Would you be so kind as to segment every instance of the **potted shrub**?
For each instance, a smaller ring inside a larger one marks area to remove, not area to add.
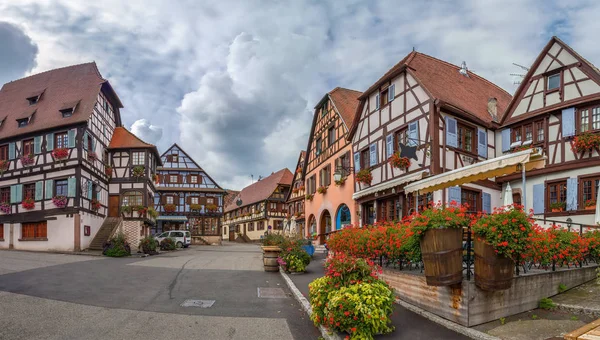
[[[335,180],[335,185],[339,187],[339,186],[343,186],[345,184],[346,178],[347,177],[342,177],[340,180],[336,181]]]
[[[195,212],[199,212],[201,209],[201,205],[199,204],[190,204],[189,207],[190,205],[190,210]]]
[[[596,200],[592,199],[585,201],[585,210],[595,210],[596,206]]]
[[[125,238],[125,235],[122,233],[118,233],[117,235],[103,245],[103,255],[111,257],[122,257],[131,255],[131,250],[129,245]]]
[[[550,206],[551,212],[563,212],[566,207],[566,203],[564,202],[553,202],[555,203],[550,203]]]
[[[277,261],[279,257],[280,252],[282,251],[281,246],[286,246],[286,241],[284,236],[277,234],[268,234],[262,241],[263,259],[264,271],[269,272],[279,272],[279,264]]]
[[[35,202],[33,198],[27,197],[29,198],[25,198],[22,202],[22,207],[27,210],[31,210],[35,208]]]
[[[8,170],[10,162],[7,160],[0,160],[0,176],[2,175]]]
[[[532,225],[526,213],[520,209],[499,209],[488,215],[480,216],[471,228],[476,237],[474,241],[475,261],[475,283],[480,289],[491,291],[504,290],[511,287],[515,264],[520,261],[521,255],[526,253],[531,242],[530,238],[533,232]]]
[[[28,155],[25,155],[20,158],[21,162],[24,167],[33,165],[35,162],[35,156],[32,154]]]
[[[356,182],[361,183],[368,185],[370,185],[372,181],[373,177],[370,169],[363,169],[356,173],[355,178]]]
[[[167,212],[175,212],[176,208],[177,207],[173,204],[165,204],[164,207],[164,211]]]
[[[157,245],[156,240],[151,235],[145,237],[141,240],[138,248],[145,254],[151,255],[155,255],[159,253],[156,251]]]
[[[54,196],[52,199],[53,204],[58,208],[64,208],[66,207],[68,202],[68,198],[67,197],[62,195],[57,195],[59,196]]]
[[[92,210],[97,211],[100,209],[101,205],[100,201],[96,199],[92,199],[91,204],[91,206]]]
[[[327,187],[325,186],[321,186],[317,188],[317,192],[321,194],[325,194],[327,191]]]
[[[127,215],[131,213],[132,211],[132,207],[130,206],[122,206],[120,209],[120,210],[123,215]]]
[[[109,165],[105,165],[105,173],[109,178],[112,177],[113,172],[113,168]]]
[[[152,219],[156,219],[159,215],[159,213],[152,207],[148,207],[147,210],[147,215]]]
[[[401,169],[406,169],[410,167],[411,163],[409,158],[407,157],[401,157],[399,152],[395,152],[388,160],[391,165],[396,168]]]
[[[3,202],[1,203],[0,204],[0,212],[7,214],[11,213],[11,206],[9,202]]]
[[[161,250],[169,251],[174,250],[176,250],[176,244],[174,239],[169,237],[162,240],[159,245]]]
[[[280,266],[285,272],[295,274],[300,273],[304,273],[307,267],[310,262],[310,255],[299,246],[299,244],[297,244],[281,252],[277,260],[277,261]]]
[[[420,239],[420,246],[426,279],[427,284],[433,286],[446,286],[456,284],[462,282],[462,245],[463,227],[468,227],[471,221],[467,216],[465,206],[445,206],[440,204],[436,204],[416,215],[412,219],[410,223],[413,232],[417,234]]]
[[[141,165],[136,165],[138,166],[134,166],[132,170],[132,176],[138,178],[143,177],[145,173],[145,167]]]
[[[52,157],[57,161],[63,161],[63,162],[67,160],[69,156],[69,149],[65,148],[55,148],[57,149],[53,149],[51,153]]]
[[[600,136],[590,133],[586,132],[579,135],[574,138],[572,145],[573,151],[578,152],[582,152],[589,151],[600,146]]]

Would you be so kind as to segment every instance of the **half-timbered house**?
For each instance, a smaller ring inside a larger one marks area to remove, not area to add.
[[[80,250],[88,247],[91,241],[103,224],[108,213],[109,179],[104,169],[108,156],[106,150],[116,127],[122,125],[119,110],[123,106],[108,80],[103,79],[94,62],[47,71],[5,84],[0,91],[0,248],[67,251]]]
[[[210,244],[220,242],[221,218],[223,214],[223,205],[225,192],[178,144],[174,144],[161,155],[163,165],[158,170],[156,179],[157,183],[157,192],[155,196],[155,206],[159,214],[157,221],[158,231],[177,230],[191,230],[193,243],[206,243]]]
[[[488,179],[425,194],[405,195],[402,189],[406,184],[426,177],[466,166],[494,157],[498,154],[494,132],[499,126],[503,113],[511,98],[508,93],[486,80],[467,70],[466,65],[459,67],[424,54],[413,51],[387,72],[359,97],[360,102],[355,120],[348,137],[352,140],[354,171],[370,172],[373,180],[369,183],[356,183],[353,197],[359,204],[360,225],[371,224],[377,221],[397,220],[433,202],[448,203],[452,201],[469,204],[471,211],[491,211],[491,207],[500,204],[500,187],[492,180]],[[394,167],[389,160],[395,155],[403,160],[402,166]]]
[[[360,92],[338,87],[325,95],[317,104],[314,109],[314,116],[308,143],[305,164],[302,175],[306,183],[305,215],[307,220],[305,231],[306,235],[318,235],[318,243],[324,243],[325,234],[356,222],[356,212],[355,203],[352,197],[354,190],[354,175],[351,169],[351,154],[352,144],[348,139],[348,132],[353,124]],[[336,182],[335,176],[340,177]]]
[[[287,212],[287,217],[285,221],[285,229],[289,234],[298,235],[305,235],[305,218],[304,211],[305,189],[304,179],[303,179],[302,174],[305,162],[306,153],[303,149],[300,153],[292,182],[292,188],[288,193],[286,198]]]
[[[233,241],[240,237],[247,241],[260,239],[267,233],[283,233],[284,227],[284,222],[287,214],[286,203],[286,196],[292,184],[293,174],[286,168],[285,168],[242,189],[235,199],[233,203],[225,207],[224,224],[222,232],[223,238]]]
[[[525,193],[520,174],[507,175],[496,179],[505,186],[509,183],[512,188],[514,200],[534,210],[535,217],[546,220],[565,221],[570,218],[574,222],[590,225],[594,224],[594,211],[600,179],[600,151],[598,135],[600,131],[600,70],[593,65],[557,37],[553,37],[542,50],[529,69],[508,107],[507,112],[502,122],[502,129],[496,134],[496,143],[502,146],[498,153],[508,153],[532,147],[537,148],[546,156],[546,166],[540,169],[527,171]],[[592,141],[591,148],[579,149],[575,141],[585,139]]]

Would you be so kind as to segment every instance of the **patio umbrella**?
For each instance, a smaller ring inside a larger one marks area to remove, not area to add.
[[[512,189],[509,182],[507,182],[507,184],[506,188],[504,192],[503,204],[505,207],[509,207],[513,205],[513,198]]]
[[[598,224],[600,223],[600,190],[597,189],[596,209],[595,212],[595,223]]]

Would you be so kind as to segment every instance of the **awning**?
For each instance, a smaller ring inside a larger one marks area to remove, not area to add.
[[[520,166],[524,165],[526,171],[545,167],[546,159],[541,153],[541,149],[537,148],[533,148],[521,151],[480,162],[444,173],[429,177],[408,185],[404,189],[405,193],[409,193],[418,191],[421,194],[443,189],[449,187],[509,174],[520,172]]]
[[[365,189],[361,191],[354,193],[352,197],[355,200],[362,197],[400,185],[406,183],[419,180],[423,178],[423,177],[427,172],[425,169],[416,173],[406,175],[396,179],[382,183],[376,185]]]
[[[174,221],[187,222],[188,220],[186,216],[157,216],[159,217],[155,219],[158,221]]]

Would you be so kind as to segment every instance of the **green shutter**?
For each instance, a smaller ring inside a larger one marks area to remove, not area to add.
[[[77,185],[75,176],[70,178],[68,178],[68,197],[75,197],[76,195],[76,189]]]
[[[18,184],[17,186],[16,184],[16,202],[18,203],[22,202],[23,198],[23,186],[22,184]]]
[[[14,141],[13,143],[9,143],[9,160],[12,160],[16,158],[16,149]]]
[[[93,189],[93,185],[91,181],[88,181],[87,184],[88,189],[87,192],[87,197],[88,199],[92,199]]]
[[[42,136],[35,136],[34,139],[34,153],[36,154],[40,154],[41,152]]]
[[[35,200],[38,201],[42,200],[43,198],[43,181],[37,181],[35,184]]]
[[[83,136],[83,148],[84,150],[88,150],[88,132],[86,131]]]
[[[68,147],[70,148],[74,148],[75,146],[75,140],[76,130],[74,129],[72,129],[68,131]]]
[[[18,203],[17,201],[17,197],[16,193],[17,189],[17,185],[12,185],[10,188],[10,203]]]
[[[53,180],[46,180],[45,185],[46,186],[45,191],[45,198],[47,199],[51,199],[53,196]]]
[[[46,135],[46,150],[49,151],[53,150],[54,146],[54,133],[50,133]]]
[[[94,138],[92,138],[92,143],[90,151],[95,152],[96,152],[96,139]]]

